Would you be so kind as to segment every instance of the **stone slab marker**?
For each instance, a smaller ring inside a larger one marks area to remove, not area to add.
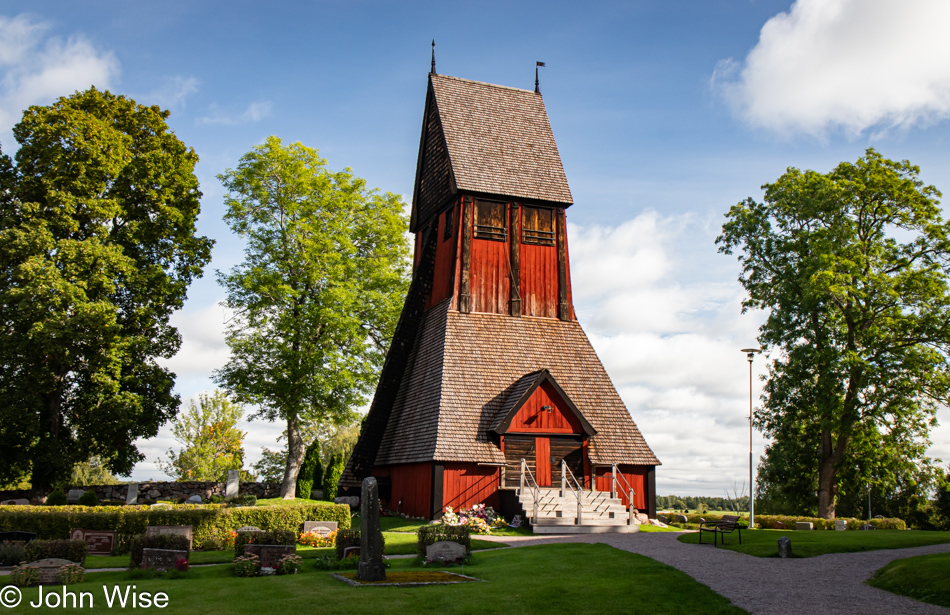
[[[139,483],[133,483],[128,486],[126,497],[126,501],[127,505],[133,505],[137,504],[139,487]]]
[[[239,477],[240,475],[238,470],[229,470],[227,480],[225,493],[225,497],[233,497],[239,495]]]
[[[361,540],[360,559],[357,575],[361,581],[380,581],[386,578],[385,567],[382,561],[383,552],[382,536],[380,528],[378,486],[375,477],[367,477],[362,481],[361,506]]]
[[[786,536],[782,536],[778,541],[778,547],[779,557],[783,559],[790,558],[792,557],[792,553],[791,540]]]

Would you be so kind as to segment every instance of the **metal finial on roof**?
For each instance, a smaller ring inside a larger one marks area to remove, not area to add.
[[[434,38],[431,43],[432,47],[431,65],[430,74],[434,75],[437,74],[436,69],[436,65],[434,52],[435,48],[435,43]]]
[[[539,82],[538,67],[545,67],[545,62],[538,61],[536,64],[535,88],[535,93],[540,93]]]

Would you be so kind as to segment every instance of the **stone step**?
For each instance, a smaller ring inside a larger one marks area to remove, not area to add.
[[[635,525],[631,526],[625,525],[556,525],[540,524],[542,525],[532,525],[533,533],[538,534],[589,534],[612,533],[636,533],[640,531],[640,525]]]

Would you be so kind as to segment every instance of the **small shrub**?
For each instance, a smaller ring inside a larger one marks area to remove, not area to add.
[[[145,548],[156,549],[166,549],[190,551],[188,539],[184,536],[172,534],[166,534],[150,536],[142,534],[133,537],[130,543],[130,568],[141,568]]]
[[[340,529],[336,535],[335,540],[336,560],[343,560],[345,548],[353,547],[357,547],[361,546],[361,533],[359,529]]]
[[[49,558],[55,558],[64,559],[84,565],[87,552],[87,546],[84,540],[33,540],[24,547],[24,561],[31,562]]]
[[[318,556],[315,561],[315,567],[319,570],[352,570],[358,568],[359,558],[353,557],[345,559],[340,559],[330,556]]]
[[[18,565],[13,568],[8,578],[12,584],[18,587],[29,587],[39,584],[40,574],[38,569],[27,565]]]
[[[47,506],[60,506],[67,505],[67,497],[65,493],[60,489],[58,488],[54,490],[47,496],[46,503]]]
[[[222,496],[218,494],[215,494],[210,496],[209,501],[210,503],[219,504],[223,502],[224,500],[223,496]]]
[[[279,560],[277,569],[276,570],[276,574],[280,575],[295,574],[301,566],[303,561],[301,557],[296,555],[285,555]]]
[[[9,566],[16,565],[25,560],[25,545],[21,543],[7,542],[0,544],[0,565]]]
[[[125,500],[107,499],[100,502],[100,505],[105,506],[124,506],[128,505]]]
[[[57,577],[60,582],[65,585],[68,585],[82,582],[85,577],[85,570],[80,564],[70,564],[60,568],[57,573]]]
[[[78,505],[85,506],[99,506],[99,500],[94,491],[89,490],[84,492],[77,502]]]
[[[276,531],[252,532],[238,532],[234,542],[235,556],[242,556],[244,553],[244,545],[249,544],[288,545],[296,545],[296,532],[288,530],[274,530]]]
[[[242,556],[244,555],[234,558],[232,565],[235,576],[242,577],[247,577],[258,576],[261,568],[258,556],[254,555]]]
[[[216,551],[225,550],[226,546],[226,541],[215,537],[211,537],[204,540],[201,544],[201,549],[205,551]]]
[[[471,530],[466,526],[454,526],[448,525],[436,524],[419,527],[417,531],[417,553],[421,558],[426,558],[426,547],[437,542],[444,541],[455,542],[463,546],[466,552],[470,551],[471,541]]]

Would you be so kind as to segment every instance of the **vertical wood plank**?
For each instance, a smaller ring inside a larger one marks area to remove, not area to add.
[[[567,265],[566,242],[566,234],[564,212],[563,208],[556,209],[556,230],[558,282],[558,298],[557,317],[561,320],[565,321],[570,320],[570,312],[568,307],[567,292]]]
[[[520,203],[514,202],[510,204],[509,237],[510,259],[511,277],[509,311],[510,316],[518,317],[522,316],[522,304],[520,292],[520,255],[521,233],[521,208]]]
[[[551,486],[550,444],[550,440],[546,437],[538,437],[535,439],[536,445],[536,462],[537,474],[536,478],[538,486]]]
[[[459,299],[459,312],[464,313],[471,312],[470,281],[472,230],[472,197],[463,197],[461,214],[462,222],[462,237],[461,272]]]

